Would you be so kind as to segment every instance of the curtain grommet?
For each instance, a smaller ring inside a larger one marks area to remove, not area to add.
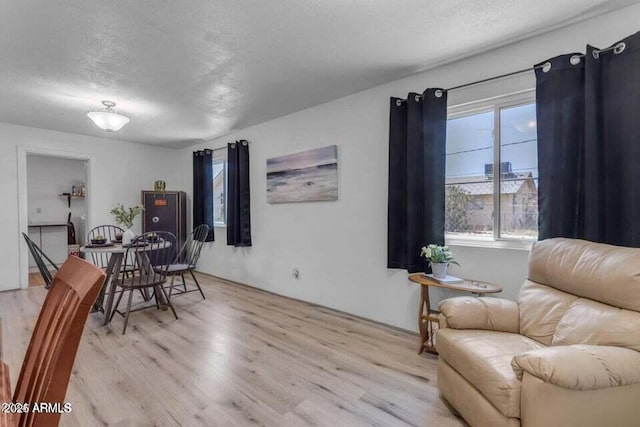
[[[615,46],[613,50],[614,54],[618,54],[622,53],[625,49],[626,48],[626,44],[624,42],[620,42]]]
[[[552,64],[550,62],[546,62],[544,65],[543,63],[542,70],[545,74],[546,73],[550,71],[552,67]]]
[[[599,57],[600,51],[598,50],[594,50],[592,53],[592,54],[594,58],[594,59],[598,59]]]
[[[416,95],[415,97],[415,101],[418,102],[420,102],[420,99],[423,97],[420,95]]]
[[[443,95],[443,91],[439,89],[437,89],[434,93],[434,94],[437,98],[441,98]]]
[[[397,99],[396,102],[396,106],[400,107],[401,106],[402,106],[403,101],[399,99]]]
[[[581,56],[579,55],[572,55],[569,61],[571,65],[577,65],[581,63]]]

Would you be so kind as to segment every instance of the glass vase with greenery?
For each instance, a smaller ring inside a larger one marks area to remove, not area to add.
[[[128,229],[132,229],[135,218],[143,212],[144,208],[138,205],[125,208],[122,204],[118,204],[116,207],[111,210],[111,214],[113,214],[115,218],[117,224],[121,225]]]
[[[145,208],[137,205],[126,208],[121,204],[119,204],[110,211],[114,215],[116,223],[126,228],[125,232],[122,235],[122,245],[128,245],[136,237],[132,229],[135,218],[143,212]]]

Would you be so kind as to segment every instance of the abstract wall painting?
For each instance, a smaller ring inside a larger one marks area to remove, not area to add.
[[[333,145],[298,153],[267,159],[267,203],[281,203],[315,201],[332,201],[338,199],[338,179],[337,146]]]

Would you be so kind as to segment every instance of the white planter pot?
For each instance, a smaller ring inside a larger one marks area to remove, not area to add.
[[[447,273],[448,263],[431,263],[432,272],[434,277],[439,279],[443,279],[447,277]]]
[[[122,239],[122,244],[125,245],[130,244],[133,239],[135,238],[135,234],[134,233],[131,229],[127,229],[123,234]]]

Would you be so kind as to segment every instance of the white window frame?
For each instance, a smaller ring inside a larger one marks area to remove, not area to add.
[[[462,246],[529,250],[535,241],[534,239],[523,239],[500,237],[500,205],[501,201],[500,192],[501,175],[499,166],[501,162],[500,127],[501,110],[507,108],[526,104],[535,103],[535,89],[531,89],[512,94],[494,97],[482,100],[466,103],[460,105],[448,107],[447,120],[493,111],[494,115],[493,147],[494,191],[494,219],[492,236],[465,236],[445,234],[445,244],[453,246]],[[494,173],[498,164],[498,174]]]
[[[228,163],[227,152],[226,147],[213,150],[212,159],[212,164],[214,165],[222,163],[223,165],[224,183],[224,187],[223,192],[225,200],[224,201],[224,206],[225,210],[224,215],[224,221],[217,221],[213,220],[214,227],[224,228],[226,227],[228,200]],[[214,211],[215,209],[215,199],[214,197]],[[211,184],[213,186],[213,180]]]

